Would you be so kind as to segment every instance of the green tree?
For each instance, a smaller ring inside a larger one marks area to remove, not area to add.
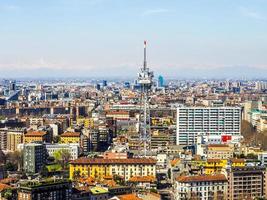
[[[40,175],[43,177],[48,177],[49,172],[48,171],[47,167],[44,165],[43,165],[40,171]]]
[[[21,171],[23,162],[23,155],[22,151],[14,151],[16,152],[8,153],[6,156],[6,158],[7,162],[12,163],[15,167],[16,165],[16,169],[19,171]]]
[[[62,169],[66,169],[69,161],[71,157],[71,155],[69,151],[70,150],[65,149],[61,149],[59,150],[54,153],[54,157],[56,162],[61,165]]]

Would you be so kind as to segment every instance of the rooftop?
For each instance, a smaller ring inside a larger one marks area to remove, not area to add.
[[[60,137],[80,137],[80,133],[78,132],[66,132],[62,134],[61,133]]]
[[[47,134],[47,132],[43,131],[30,131],[28,132],[23,136],[29,137],[36,136],[43,136]]]
[[[205,175],[189,176],[183,176],[177,177],[176,181],[177,180],[179,182],[189,183],[190,182],[204,182],[221,181],[227,181],[227,177],[226,179],[225,175],[221,174],[216,174],[218,175]]]
[[[137,158],[119,159],[110,159],[94,158],[90,158],[82,157],[70,162],[72,164],[156,164],[156,160],[149,158]]]
[[[91,188],[90,192],[91,190],[92,194],[96,195],[99,194],[103,194],[108,193],[108,190],[105,189],[100,187],[94,187],[92,188]]]

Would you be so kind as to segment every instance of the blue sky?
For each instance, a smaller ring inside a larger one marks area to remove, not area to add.
[[[168,76],[180,76],[184,71],[190,75],[195,76],[200,72],[208,71],[212,74],[223,69],[227,71],[244,68],[242,76],[246,76],[246,68],[253,69],[262,75],[261,71],[267,71],[267,0],[44,0],[0,0],[0,68],[2,76],[53,76],[57,75],[64,76],[111,76],[115,75],[134,76],[142,62],[142,51],[144,38],[148,41],[148,63],[155,72]]]

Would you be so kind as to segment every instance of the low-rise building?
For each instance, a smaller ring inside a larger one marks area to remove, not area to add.
[[[30,181],[25,183],[21,183],[18,188],[18,200],[39,200],[43,199],[60,200],[64,199],[65,200],[71,200],[71,182],[64,180],[48,179],[50,180],[38,181]]]
[[[29,131],[25,134],[24,135],[24,143],[40,142],[44,142],[51,143],[52,139],[49,133],[45,131],[31,131],[33,130]]]
[[[211,145],[207,145],[207,151],[206,149],[207,158],[210,159],[226,159],[233,158],[233,154],[234,150],[231,146],[223,144],[209,144]]]
[[[132,176],[156,176],[156,160],[149,158],[139,158],[117,159],[111,159],[91,158],[86,158],[84,157],[70,162],[70,179],[74,179],[77,172],[81,176],[90,176],[97,179],[103,179],[104,176],[117,175],[122,177],[125,181],[129,180]]]
[[[72,144],[45,144],[46,149],[49,156],[52,157],[54,156],[54,153],[58,151],[63,149],[69,151],[69,152],[71,156],[71,160],[74,160],[78,158],[80,150],[79,152],[80,147],[79,149],[79,144],[75,144],[73,143],[74,144],[70,143]]]
[[[215,175],[208,175],[186,176],[181,176],[176,179],[175,186],[175,196],[176,200],[198,199],[204,200],[215,199],[219,199],[226,200],[227,198],[227,178],[222,174],[219,174]]]
[[[78,132],[66,132],[60,135],[60,143],[67,144],[75,143],[77,144],[81,144],[81,134]]]

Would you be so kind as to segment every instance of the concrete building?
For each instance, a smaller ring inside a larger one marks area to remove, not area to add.
[[[176,179],[175,186],[175,199],[178,200],[196,199],[205,200],[210,200],[208,199],[217,200],[226,200],[227,198],[227,178],[222,174],[218,174],[216,175],[208,175],[186,176],[180,176]]]
[[[229,145],[219,144],[209,144],[211,145],[207,145],[206,150],[206,154],[208,159],[226,159],[233,158],[234,148]]]
[[[47,156],[46,152],[45,147],[43,144],[31,143],[27,144],[25,144],[23,151],[23,168],[26,173],[35,173],[39,172],[45,163],[46,161]]]
[[[4,151],[7,150],[7,133],[8,129],[6,128],[1,128],[0,131],[0,149]]]
[[[211,136],[213,136],[213,140],[208,141],[211,143],[219,143],[222,139],[222,135],[231,135],[232,140],[239,140],[241,137],[240,133],[241,125],[241,109],[238,107],[178,107],[177,110],[177,142],[176,140],[177,145],[191,145],[197,143],[197,135],[200,134]]]
[[[53,157],[55,152],[62,149],[68,150],[71,155],[71,160],[74,160],[78,158],[80,152],[79,149],[79,144],[75,144],[73,143],[71,144],[45,144],[45,147],[49,156],[52,157]]]
[[[19,144],[23,143],[23,135],[25,132],[25,130],[23,129],[17,129],[12,130],[9,130],[7,133],[7,151],[13,151],[13,152],[18,150],[17,148]]]
[[[40,142],[44,142],[51,143],[52,139],[51,134],[46,131],[28,131],[24,136],[24,143]]]
[[[81,134],[78,132],[66,132],[60,135],[60,143],[67,144],[75,143],[76,144],[81,144]]]
[[[61,199],[67,200],[71,200],[71,182],[70,182],[66,180],[58,180],[54,179],[54,180],[49,179],[51,180],[47,180],[40,182],[34,181],[30,181],[25,183],[21,183],[19,187],[18,188],[18,200],[39,200],[43,199],[52,200],[63,200]]]
[[[265,167],[233,167],[227,171],[228,177],[228,199],[230,200],[249,199],[253,199],[256,197],[262,197],[266,195],[266,171]]]

